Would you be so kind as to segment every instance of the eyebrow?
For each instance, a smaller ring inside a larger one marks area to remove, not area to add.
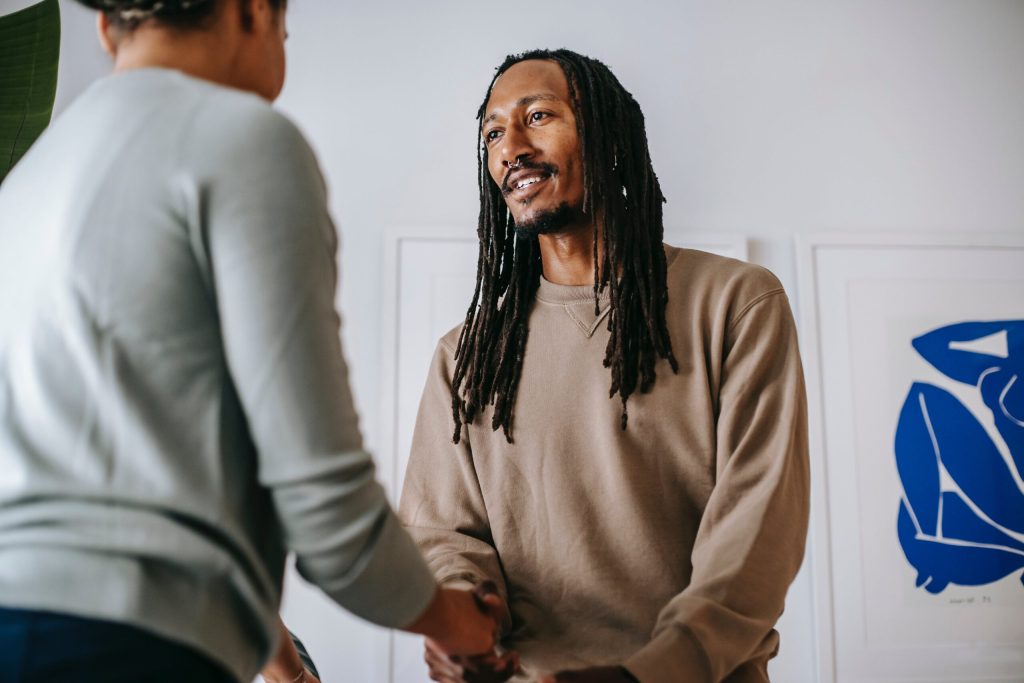
[[[521,108],[538,101],[560,101],[562,99],[553,94],[535,94],[526,96],[520,99],[515,103],[514,108]],[[497,113],[492,113],[481,122],[481,129],[488,123],[497,118]]]

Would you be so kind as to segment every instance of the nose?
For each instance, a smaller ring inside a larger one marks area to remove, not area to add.
[[[511,168],[517,165],[523,160],[533,157],[536,153],[527,130],[519,125],[512,125],[507,128],[502,137],[500,146],[501,162],[503,167]]]

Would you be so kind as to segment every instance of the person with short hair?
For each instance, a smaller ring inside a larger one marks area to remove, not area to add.
[[[421,402],[399,512],[443,586],[489,586],[503,613],[502,655],[452,659],[428,638],[426,657],[433,680],[451,682],[517,680],[592,683],[762,682],[780,641],[774,627],[802,560],[808,520],[809,490],[806,400],[795,328],[786,294],[776,277],[762,267],[663,243],[662,192],[651,161],[641,108],[606,65],[568,50],[539,50],[510,56],[498,69],[479,110],[479,261],[477,281],[465,322],[439,340]]]
[[[114,58],[114,73],[96,82],[53,123],[0,187],[0,581],[0,682],[249,681],[262,669],[268,681],[311,681],[277,616],[288,550],[296,553],[298,571],[344,608],[376,624],[429,635],[452,655],[489,651],[496,623],[488,607],[467,591],[440,588],[391,509],[360,437],[334,308],[337,242],[317,161],[297,127],[268,105],[281,91],[285,75],[286,0],[79,0],[98,11],[99,38]]]

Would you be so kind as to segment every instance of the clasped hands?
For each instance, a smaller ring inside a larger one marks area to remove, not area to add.
[[[518,652],[510,651],[500,654],[495,651],[473,656],[449,655],[442,645],[428,637],[425,641],[425,660],[428,666],[430,679],[442,683],[503,683],[521,671]],[[540,677],[537,683],[635,683],[635,679],[623,667],[611,666],[560,672]],[[497,624],[501,624],[508,609],[492,581],[478,583],[472,592],[479,608],[494,618]]]

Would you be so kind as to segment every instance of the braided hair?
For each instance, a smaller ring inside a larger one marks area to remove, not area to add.
[[[153,20],[170,27],[181,29],[201,28],[214,15],[220,0],[77,0],[84,6],[103,12],[112,26],[119,30],[131,32],[144,23]],[[270,6],[275,10],[285,5],[287,0],[269,0]]]
[[[495,73],[477,115],[482,122],[495,82],[509,67],[526,60],[548,60],[557,63],[564,72],[576,120],[584,173],[583,213],[594,221],[593,245],[595,314],[600,314],[599,297],[606,287],[610,290],[609,336],[603,364],[611,373],[610,398],[618,394],[622,402],[621,429],[627,429],[627,400],[638,389],[644,394],[654,385],[656,360],[666,358],[673,372],[678,371],[665,320],[667,295],[662,208],[665,199],[650,160],[643,114],[637,102],[602,62],[565,49],[531,51],[508,56]],[[478,183],[480,195],[478,268],[475,289],[457,345],[451,393],[455,443],[459,443],[463,424],[470,424],[488,403],[494,406],[491,429],[502,428],[507,441],[512,444],[513,416],[528,331],[528,315],[542,275],[538,238],[518,233],[500,189],[488,173],[488,150],[478,133]],[[599,242],[605,246],[599,260]]]

